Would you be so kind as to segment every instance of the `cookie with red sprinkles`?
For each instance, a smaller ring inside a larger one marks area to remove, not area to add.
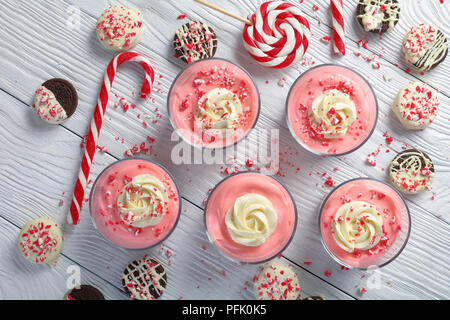
[[[118,52],[122,52],[130,50],[136,46],[142,39],[144,33],[143,16],[140,10],[136,9],[129,9],[123,6],[114,6],[107,9],[99,18],[96,25],[96,33],[99,40],[104,47],[110,50]]]
[[[262,266],[260,268],[254,277],[254,292],[256,299],[261,300],[299,300],[301,295],[300,292],[300,287],[297,275],[288,265],[276,260],[269,261]]]
[[[18,238],[18,243],[19,249],[23,256],[30,262],[38,264],[46,264],[53,266],[57,264],[58,258],[63,246],[64,239],[60,228],[50,217],[41,217],[28,222],[22,229]]]
[[[78,95],[74,86],[67,80],[59,78],[54,78],[44,82],[35,92],[33,108],[36,112],[39,118],[51,124],[58,124],[63,122],[73,115],[78,105]]]
[[[205,23],[200,21],[191,21],[181,26],[175,33],[173,44],[175,51],[175,57],[180,59],[186,63],[190,63],[201,59],[213,57],[217,50],[217,45],[218,43],[216,35],[213,29]]]
[[[127,266],[122,275],[122,284],[125,291],[130,297],[131,299],[140,300],[154,300],[159,298],[165,291],[167,283],[167,277],[164,266],[159,262],[146,256],[142,257],[144,258],[132,262]]]
[[[90,285],[80,285],[79,288],[74,288],[68,291],[64,298],[64,300],[105,300],[105,298],[103,294],[96,288]]]
[[[416,149],[409,149],[401,152],[395,156],[390,165],[389,172],[392,184],[400,191],[406,194],[415,194],[424,190],[430,190],[434,178],[435,172],[434,164],[429,156],[425,153]]]
[[[402,88],[401,88],[392,106],[393,111],[401,123],[406,129],[413,130],[422,130],[432,123],[437,114],[439,103],[439,99],[436,90],[435,90],[426,84],[421,82],[411,82]]]
[[[375,33],[384,33],[393,29],[397,24],[400,18],[400,5],[398,0],[359,0],[356,11],[357,11],[357,20],[364,29],[365,31]]]
[[[404,53],[405,61],[412,66],[418,71],[420,72],[432,70],[445,60],[448,53],[448,41],[444,33],[434,26],[422,23],[417,26],[410,28],[409,32],[405,35],[402,49]]]

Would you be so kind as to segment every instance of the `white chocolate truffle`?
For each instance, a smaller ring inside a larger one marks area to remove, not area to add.
[[[393,184],[398,190],[406,194],[415,194],[424,190],[430,190],[434,179],[435,173],[434,165],[430,157],[425,153],[416,149],[408,149],[398,154],[392,161],[390,165],[389,172],[390,177]]]
[[[43,264],[48,264],[52,266],[56,265],[58,258],[63,246],[63,241],[64,239],[61,231],[57,224],[49,217],[41,217],[27,223],[22,229],[19,235],[18,242],[19,249],[25,258],[32,263]]]
[[[256,299],[263,300],[296,300],[300,299],[300,287],[297,275],[290,267],[280,262],[281,261],[272,260],[272,261],[265,263],[258,271],[254,278],[254,292]]]
[[[66,112],[56,98],[53,92],[43,86],[41,86],[36,90],[33,107],[36,111],[40,119],[52,124],[58,124],[66,120],[68,117]]]
[[[123,6],[115,6],[107,9],[99,18],[97,22],[96,29],[98,39],[107,49],[118,52],[122,52],[130,50],[136,46],[142,39],[144,31],[144,26],[142,22],[142,14],[140,10],[136,9],[129,9]]]
[[[433,121],[436,116],[439,104],[439,100],[436,91],[423,82],[411,82],[400,90],[392,106],[393,111],[401,123],[406,129],[415,130],[423,130]]]

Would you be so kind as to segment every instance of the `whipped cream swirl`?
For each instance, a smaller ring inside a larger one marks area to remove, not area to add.
[[[237,94],[236,94],[231,91],[224,88],[216,88],[209,91],[200,98],[198,102],[198,107],[195,113],[195,122],[197,127],[201,127],[204,130],[212,130],[217,131],[225,135],[232,133],[230,129],[237,127],[239,118],[242,115],[243,109],[241,102]]]
[[[352,252],[356,249],[363,250],[369,250],[379,243],[380,240],[383,233],[382,229],[383,219],[381,215],[377,210],[375,206],[363,201],[352,201],[341,206],[337,211],[332,221],[333,236],[337,244],[344,250],[348,252]]]
[[[276,228],[278,216],[271,202],[265,196],[250,193],[242,196],[236,199],[234,203],[227,212],[225,219],[226,226],[232,239],[237,243],[248,246],[258,246],[264,243]]]
[[[140,228],[158,224],[167,212],[168,208],[168,196],[162,182],[154,176],[147,174],[143,174],[134,177],[131,182],[127,183],[123,188],[117,200],[117,206],[119,210],[119,214],[122,220],[129,225]]]
[[[330,90],[326,91],[314,100],[311,106],[308,110],[308,115],[312,129],[315,133],[328,139],[332,139],[343,136],[346,134],[348,128],[356,119],[357,114],[355,105],[348,94],[335,89]]]

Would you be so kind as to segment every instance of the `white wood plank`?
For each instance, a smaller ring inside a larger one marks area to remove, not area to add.
[[[128,263],[146,254],[151,254],[165,263],[169,277],[167,292],[163,295],[163,299],[253,299],[251,280],[257,269],[257,265],[238,266],[222,256],[209,242],[203,224],[203,211],[184,200],[182,215],[175,231],[162,246],[158,246],[150,250],[126,250],[110,244],[94,227],[88,215],[88,205],[84,208],[80,225],[73,227],[65,225],[63,229],[65,237],[64,255],[119,288],[121,272]],[[0,167],[4,173],[4,178],[0,180],[0,215],[17,226],[22,226],[29,220],[47,214],[63,225],[67,210],[70,204],[70,193],[62,194],[63,190],[71,190],[73,162],[78,162],[80,157],[79,146],[82,139],[59,126],[52,131],[37,119],[27,119],[30,110],[27,106],[4,93],[0,91],[0,130],[1,134],[0,143],[3,147],[4,156],[0,161]],[[350,299],[351,297],[323,281],[311,273],[294,266],[299,275],[304,296],[323,294],[328,299]],[[54,299],[53,291],[46,295],[46,290],[26,292],[20,295],[21,290],[15,290],[10,296],[5,288],[4,298],[45,298]],[[92,179],[107,165],[116,160],[107,154],[98,156],[94,161]],[[8,222],[2,223],[9,229],[7,246],[12,255],[16,250],[15,239],[19,231],[19,227],[13,228]],[[0,277],[10,278],[14,260],[4,259],[0,268]],[[21,137],[25,136],[31,126],[35,135],[22,144]],[[29,268],[24,270],[23,278],[32,277],[37,268]],[[49,286],[61,286],[61,278],[48,279]],[[119,293],[110,298],[124,298]],[[10,106],[9,112],[4,112],[4,106]],[[58,204],[61,199],[65,200],[63,205]],[[6,286],[13,285],[8,280]]]
[[[46,12],[48,20],[61,19],[58,33],[51,29],[46,30],[49,51],[64,52],[55,55],[56,59],[63,61],[59,56],[64,56],[67,62],[55,64],[52,59],[43,61],[39,54],[35,56],[33,42],[38,42],[42,35],[38,31],[30,30],[29,46],[21,54],[20,61],[24,62],[31,61],[24,66],[13,64],[16,58],[14,38],[8,39],[10,50],[5,50],[4,76],[0,76],[2,87],[26,102],[31,101],[35,89],[43,79],[51,75],[42,76],[52,69],[52,76],[66,76],[74,81],[80,92],[80,107],[77,113],[64,125],[81,135],[85,134],[98,93],[98,86],[106,65],[112,55],[100,47],[92,33],[92,26],[96,20],[82,15],[83,28],[77,33],[65,28],[64,16],[66,8],[57,6],[54,16]],[[155,11],[147,14],[155,26],[148,27],[153,33],[147,32],[139,50],[149,55],[158,67],[157,72],[164,77],[157,80],[160,91],[154,93],[155,103],[140,104],[138,110],[122,115],[122,111],[110,108],[107,118],[111,117],[113,121],[104,123],[100,145],[107,145],[110,152],[118,157],[122,157],[125,150],[142,141],[146,135],[157,136],[164,147],[172,132],[165,111],[166,95],[172,81],[179,69],[170,62],[180,63],[171,56],[170,46],[171,32],[162,32],[156,26],[165,24],[171,30],[181,23],[176,18],[182,11],[174,7],[175,3],[169,1],[151,9]],[[390,105],[400,87],[413,78],[404,74],[399,74],[390,82],[383,81],[383,74],[396,75],[396,67],[386,65],[383,73],[379,71],[369,78],[377,93],[380,104],[380,118],[379,127],[374,136],[379,136],[387,130],[398,142],[397,146],[393,146],[393,151],[400,151],[400,145],[404,143],[425,149],[442,168],[442,175],[437,176],[435,189],[438,193],[432,202],[430,193],[414,198],[416,203],[427,209],[437,216],[448,220],[447,210],[434,211],[444,206],[439,202],[448,191],[448,157],[449,137],[446,133],[448,129],[449,110],[445,106],[450,103],[450,99],[441,94],[442,107],[435,123],[423,132],[418,133],[405,131],[396,120],[390,110]],[[269,70],[252,63],[246,52],[243,52],[240,36],[236,37],[237,27],[222,19],[220,14],[200,8],[193,12],[199,12],[205,20],[215,21],[217,30],[223,30],[220,34],[223,45],[219,47],[218,55],[228,57],[236,56],[236,60],[247,67],[262,90],[263,110],[257,128],[285,127],[284,103],[288,88],[299,74],[297,70],[279,71]],[[134,102],[130,94],[137,91],[141,75],[137,67],[123,66],[112,91]],[[312,23],[314,35],[312,47],[315,64],[333,61],[328,47],[319,41],[322,30]],[[155,106],[159,108],[164,117],[158,123],[146,129],[136,117],[138,113],[154,114]],[[351,55],[342,62],[362,73],[367,72],[371,65]],[[358,151],[351,155],[363,163],[367,155],[378,147],[378,143],[371,139],[366,145],[365,153]],[[14,13],[5,11],[3,19],[13,25],[19,17],[14,17]],[[380,155],[380,161],[386,168],[393,154]],[[191,180],[201,187],[201,181],[195,181],[198,171],[192,170],[191,178],[187,173],[186,182]],[[276,81],[285,75],[287,79],[287,86],[283,88],[278,87]],[[89,56],[93,48],[91,55],[97,59],[84,61],[80,56]],[[68,40],[72,36],[70,43],[60,42],[62,32]],[[27,11],[45,10],[45,7],[34,6]],[[116,137],[126,137],[125,144],[116,141]],[[10,78],[11,74],[26,80],[14,80]],[[330,168],[334,168],[336,164],[333,159],[330,163]],[[145,47],[145,43],[152,43],[150,50]],[[300,71],[306,70],[308,66],[299,66]],[[168,164],[168,159],[163,159],[161,163]],[[191,12],[192,18],[200,18]],[[275,120],[275,124],[270,123],[269,118]],[[160,51],[164,56],[155,55]],[[74,54],[79,47],[81,52]],[[27,9],[24,2],[22,10]],[[362,165],[362,170],[369,169]]]
[[[175,175],[182,188],[182,195],[198,205],[202,203],[208,189],[221,179],[220,166],[175,166],[170,163],[170,151],[173,144],[168,143],[171,132],[165,109],[166,95],[171,82],[179,70],[180,62],[173,59],[170,41],[174,31],[183,22],[176,19],[179,14],[186,13],[190,19],[201,18],[213,25],[221,41],[217,55],[230,58],[244,66],[253,74],[258,85],[263,92],[263,110],[258,124],[259,128],[280,128],[281,150],[287,153],[281,167],[288,177],[282,179],[295,194],[296,203],[304,208],[304,220],[313,222],[317,204],[328,190],[324,190],[321,177],[316,172],[329,172],[338,183],[359,174],[386,179],[382,169],[387,167],[394,151],[400,151],[403,142],[425,149],[436,162],[438,173],[435,184],[435,200],[431,200],[431,193],[426,193],[418,197],[410,197],[410,206],[422,214],[420,219],[429,220],[447,236],[449,224],[441,224],[432,215],[449,222],[448,182],[450,175],[448,160],[449,148],[448,126],[449,112],[447,107],[450,100],[444,95],[440,95],[443,106],[435,123],[424,132],[409,133],[402,129],[390,113],[390,105],[398,89],[413,77],[402,72],[387,62],[377,72],[371,69],[370,64],[353,55],[338,60],[331,58],[330,47],[318,41],[323,36],[329,34],[329,29],[311,22],[314,35],[307,57],[308,61],[313,57],[316,64],[333,61],[354,67],[357,71],[372,73],[369,79],[376,90],[380,104],[380,121],[374,135],[364,147],[349,156],[330,159],[318,159],[300,150],[286,129],[284,121],[284,102],[288,89],[300,71],[305,71],[309,66],[301,66],[285,71],[276,71],[263,68],[252,62],[242,47],[240,24],[192,3],[180,3],[176,1],[158,1],[154,3],[143,3],[147,31],[142,44],[136,49],[150,56],[164,78],[158,80],[161,92],[154,92],[155,103],[148,102],[139,104],[137,109],[124,114],[119,110],[110,109],[107,115],[112,119],[104,125],[100,145],[106,145],[113,156],[121,158],[126,149],[144,140],[147,134],[158,138],[155,147],[158,155],[154,158],[168,167]],[[4,47],[0,48],[3,59],[0,70],[0,87],[27,103],[31,102],[34,90],[43,81],[52,76],[64,76],[74,81],[80,93],[80,108],[74,116],[65,126],[80,135],[84,134],[94,106],[104,68],[113,55],[103,50],[97,42],[93,28],[96,19],[89,8],[81,16],[82,28],[75,32],[64,27],[67,19],[66,6],[60,2],[37,3],[32,7],[25,2],[6,1],[0,11],[2,20],[13,29],[18,25],[26,31],[20,40],[5,34]],[[448,272],[441,275],[431,274],[430,289],[426,280],[418,286],[407,279],[399,277],[394,289],[367,294],[366,297],[388,297],[397,296],[436,297],[449,296],[440,285],[448,281]],[[139,68],[124,67],[114,85],[114,92],[132,101],[130,93],[137,90],[141,76]],[[308,224],[304,234],[305,238],[297,241],[301,246],[317,248],[320,264],[313,263],[310,270],[322,277],[327,256],[318,245],[315,226]],[[366,155],[376,149],[383,141],[382,133],[387,130],[395,139],[390,153],[381,152],[377,158],[378,164],[374,169],[364,163]],[[155,105],[160,108],[164,118],[146,130],[135,115],[143,112],[154,113]],[[243,1],[230,1],[230,8],[248,12],[253,11],[257,2]],[[352,295],[360,274],[352,271],[349,283],[344,289]],[[288,250],[293,261],[301,264],[305,257],[301,251]],[[288,80],[285,88],[278,87],[276,83],[284,75]],[[73,160],[70,170],[74,179],[79,165]],[[288,162],[301,167],[300,175],[295,173],[295,168],[290,168]],[[124,145],[115,140],[116,136],[126,137]],[[394,77],[391,82],[384,82],[383,74]],[[44,21],[53,21],[57,28],[50,28]],[[357,49],[356,44],[349,42],[348,50]],[[426,234],[427,230],[412,230],[419,235]],[[434,239],[436,245],[441,240],[437,235]],[[339,279],[326,279],[340,284]],[[257,141],[253,134],[248,140]],[[449,256],[442,253],[443,261]],[[336,167],[340,168],[336,173],[332,170]],[[412,269],[419,270],[417,263]],[[47,10],[51,4],[54,11]],[[360,50],[367,55],[371,52]],[[241,163],[246,159],[240,156]]]
[[[450,85],[447,80],[450,69],[450,59],[446,59],[441,65],[434,70],[426,72],[422,75],[414,70],[403,61],[402,45],[404,37],[411,27],[415,26],[421,23],[433,24],[439,28],[447,37],[450,42],[450,25],[447,21],[450,11],[450,4],[444,1],[441,5],[440,0],[399,0],[401,11],[401,16],[399,21],[394,29],[382,35],[381,40],[379,35],[365,32],[356,19],[356,8],[358,1],[346,1],[344,5],[345,32],[347,39],[351,41],[368,40],[367,46],[369,50],[377,54],[381,54],[383,60],[392,64],[398,64],[400,69],[404,71],[409,68],[412,75],[442,91],[448,96],[450,95]],[[315,18],[314,24],[318,24],[321,20],[323,30],[332,25],[331,22],[329,8],[329,0],[316,0],[314,1],[304,1],[301,7],[309,16]],[[319,9],[316,11],[313,7],[314,3]],[[352,55],[354,51],[350,50],[347,55]],[[289,1],[295,3],[298,1]]]

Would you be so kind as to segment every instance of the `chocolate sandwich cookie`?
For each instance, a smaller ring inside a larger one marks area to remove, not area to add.
[[[64,298],[64,300],[105,300],[104,295],[96,288],[90,285],[80,285],[80,289],[74,288],[70,290],[69,291]]]
[[[409,84],[401,88],[396,97],[392,106],[392,109],[394,113],[405,128],[411,130],[422,130],[432,123],[436,116],[438,111],[439,99],[436,91],[425,83],[419,82],[410,82]]]
[[[425,153],[416,149],[408,149],[398,154],[391,162],[389,170],[391,181],[398,190],[406,194],[415,194],[423,190],[431,188],[435,173],[434,165],[430,157]]]
[[[159,298],[165,290],[167,282],[167,276],[164,267],[157,261],[145,256],[144,258],[131,262],[124,271],[122,275],[122,284],[125,290],[130,297],[130,298],[138,300],[153,300]]]
[[[175,56],[185,62],[190,63],[201,59],[213,57],[216,54],[218,40],[217,42],[215,31],[209,26],[201,21],[192,21],[185,24],[177,30],[174,37],[173,44],[175,51]]]
[[[421,24],[411,28],[409,32],[405,35],[402,49],[404,53],[405,61],[419,71],[428,71],[433,69],[444,61],[448,53],[448,41],[443,32],[433,26],[425,24]]]
[[[397,0],[359,0],[357,8],[357,19],[365,31],[375,33],[383,33],[392,30],[398,22],[400,17],[400,6]]]
[[[64,121],[74,113],[78,104],[78,95],[76,90],[72,84],[66,80],[58,78],[54,78],[46,81],[36,90],[34,101],[33,108],[37,113],[40,119],[53,124],[58,124]]]

